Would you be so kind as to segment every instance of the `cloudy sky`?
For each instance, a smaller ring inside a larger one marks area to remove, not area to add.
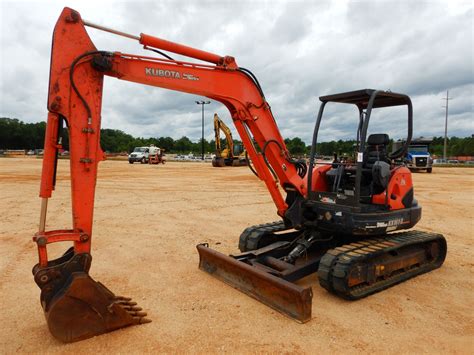
[[[318,96],[366,88],[387,89],[408,94],[414,102],[414,136],[440,136],[444,134],[444,98],[449,88],[449,136],[469,136],[474,133],[474,7],[471,1],[261,1],[72,1],[14,1],[0,0],[1,25],[0,84],[0,116],[15,117],[27,122],[45,121],[51,37],[56,20],[65,5],[76,9],[89,21],[137,35],[142,32],[223,55],[233,55],[240,66],[250,69],[258,78],[284,137],[301,137],[309,144],[319,104]],[[194,102],[202,97],[105,78],[102,127],[119,129],[136,136],[151,137],[170,136],[176,139],[185,135],[196,141],[201,135],[201,108]],[[348,107],[328,107],[326,118],[321,127],[322,140],[353,138],[357,121],[356,111]],[[393,109],[387,111],[377,110],[370,129],[373,133],[386,132],[395,138],[403,137],[406,131],[406,110]],[[87,30],[98,49],[149,55],[137,42],[91,29]],[[205,110],[205,138],[212,139],[212,118],[215,111],[231,126],[230,116],[223,104],[213,101]]]

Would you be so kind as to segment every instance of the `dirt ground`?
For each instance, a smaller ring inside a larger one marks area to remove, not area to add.
[[[239,233],[247,226],[277,220],[275,208],[264,185],[246,168],[212,168],[210,163],[168,163],[164,166],[130,165],[122,160],[101,162],[97,187],[91,275],[119,294],[133,297],[148,313],[153,323],[128,328],[73,344],[63,344],[50,337],[39,301],[39,289],[33,281],[31,268],[37,261],[36,245],[30,240],[38,226],[40,203],[38,196],[42,160],[23,158],[0,158],[0,294],[2,301],[0,316],[0,353],[90,353],[94,352],[121,353],[163,352],[226,353],[342,353],[472,353],[474,348],[474,260],[473,255],[474,169],[435,168],[432,174],[414,173],[416,197],[423,206],[423,218],[416,228],[444,234],[448,241],[448,257],[442,268],[356,302],[344,301],[329,294],[317,284],[316,275],[309,278],[313,288],[313,319],[305,324],[299,324],[204,273],[198,269],[198,255],[194,245],[203,242],[224,253],[236,252]],[[47,223],[49,229],[69,228],[71,224],[68,160],[60,160],[57,190],[50,201]],[[60,255],[68,246],[55,244],[49,249],[51,256]]]

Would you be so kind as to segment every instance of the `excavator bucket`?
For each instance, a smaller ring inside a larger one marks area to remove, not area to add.
[[[69,250],[63,257],[49,262],[47,267],[41,267],[37,264],[33,270],[35,280],[41,289],[41,302],[49,329],[53,336],[64,342],[74,342],[112,331],[124,327],[151,322],[141,308],[129,298],[115,295],[101,283],[93,280],[88,274],[91,258],[89,253],[74,254],[73,250]]]
[[[281,265],[280,271],[273,272],[270,265],[274,259],[267,254],[274,250],[275,245],[258,250],[259,256],[254,252],[249,252],[234,256],[227,256],[209,248],[207,244],[198,244],[197,249],[200,257],[199,268],[220,280],[291,318],[302,323],[311,320],[312,298],[312,287],[302,287],[290,281],[292,277],[284,277],[295,274],[282,271],[286,265]]]

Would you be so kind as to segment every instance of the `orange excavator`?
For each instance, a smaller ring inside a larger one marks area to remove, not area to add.
[[[39,228],[34,237],[39,253],[39,263],[33,267],[34,280],[41,289],[41,302],[49,329],[53,336],[65,342],[76,341],[128,326],[149,322],[144,312],[130,298],[118,296],[90,276],[94,197],[98,165],[105,157],[100,145],[101,107],[104,74],[124,80],[207,97],[222,103],[227,107],[259,178],[264,182],[276,206],[280,221],[246,228],[239,239],[240,254],[228,256],[211,249],[205,244],[197,245],[201,269],[298,321],[305,322],[311,318],[312,288],[296,283],[303,277],[317,272],[320,285],[332,293],[348,299],[359,299],[442,265],[446,255],[446,241],[442,235],[417,231],[391,232],[411,228],[421,218],[421,208],[414,197],[410,171],[395,161],[406,152],[412,133],[412,105],[408,96],[387,91],[363,90],[320,97],[321,105],[315,126],[309,163],[291,158],[257,79],[249,70],[238,66],[233,57],[214,54],[143,34],[135,36],[91,23],[82,19],[77,11],[65,7],[58,20],[53,34],[48,102],[48,115],[40,193],[42,199]],[[316,165],[318,131],[327,103],[353,105],[358,109],[357,147],[353,159],[336,159],[328,165]],[[47,206],[54,187],[61,132],[64,123],[68,126],[69,138],[73,224],[71,229],[46,230]],[[403,147],[391,154],[387,153],[388,137],[385,133],[366,136],[372,109],[406,105],[408,113],[408,136]],[[86,26],[128,37],[165,58],[98,50],[87,35]],[[73,245],[60,258],[50,260],[47,253],[49,243],[68,242]],[[202,61],[200,63],[173,60],[164,50]]]

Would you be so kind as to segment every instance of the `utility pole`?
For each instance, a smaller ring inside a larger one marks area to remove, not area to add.
[[[444,100],[446,100],[446,105],[441,107],[446,108],[445,115],[445,127],[444,140],[443,159],[444,163],[446,163],[447,155],[447,137],[448,117],[448,101],[452,99],[452,98],[449,97],[449,90],[447,90],[447,93],[445,98],[441,98]]]
[[[196,103],[202,106],[202,139],[201,143],[202,147],[202,159],[204,162],[204,106],[205,104],[209,104],[212,102],[208,101],[204,101],[200,100],[202,101],[195,101]]]

